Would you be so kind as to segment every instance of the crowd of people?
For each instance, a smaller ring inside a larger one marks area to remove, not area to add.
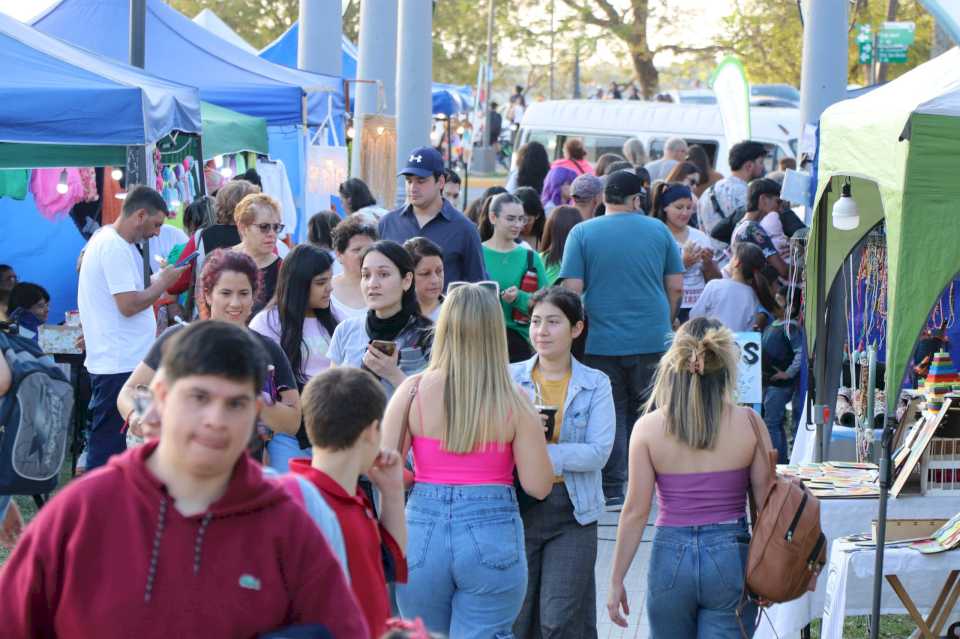
[[[537,141],[523,145],[507,187],[492,187],[462,213],[456,208],[460,181],[433,147],[413,149],[405,166],[406,204],[391,212],[380,207],[364,182],[352,177],[338,189],[346,216],[320,211],[309,220],[307,243],[282,247],[281,206],[244,175],[188,207],[184,243],[145,261],[142,246],[160,235],[169,210],[160,194],[146,186],[129,189],[120,218],[91,237],[79,261],[78,305],[92,393],[84,472],[38,512],[0,573],[1,625],[9,637],[195,635],[260,637],[296,629],[311,637],[448,636],[458,638],[597,637],[595,566],[601,513],[622,508],[607,610],[621,626],[630,607],[623,579],[641,541],[656,486],[659,504],[648,582],[647,613],[654,636],[696,636],[698,626],[724,637],[741,636],[735,609],[743,589],[748,485],[766,485],[764,448],[734,397],[738,358],[733,332],[764,330],[764,419],[782,459],[786,454],[785,416],[801,361],[800,328],[783,286],[791,265],[778,181],[763,177],[766,148],[752,141],[732,146],[727,178],[715,173],[704,150],[677,138],[667,141],[663,157],[651,162],[637,138],[591,163],[580,139],[570,138],[555,162]],[[41,286],[19,282],[11,266],[0,266],[0,297],[26,337],[46,320],[49,296]]]

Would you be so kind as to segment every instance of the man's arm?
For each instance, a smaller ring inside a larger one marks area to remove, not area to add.
[[[584,290],[584,283],[583,279],[573,278],[567,278],[562,281],[562,286],[578,295],[582,295]]]
[[[471,227],[465,234],[465,243],[462,260],[462,269],[461,276],[464,281],[471,282],[476,282],[486,280],[487,278],[483,256],[482,247],[479,234],[476,228]]]
[[[671,322],[676,318],[679,308],[683,291],[683,273],[678,274],[672,274],[664,276],[664,287],[667,294],[670,305],[670,316]]]
[[[114,294],[114,298],[119,311],[126,317],[130,317],[152,306],[169,287],[175,283],[182,273],[186,271],[188,266],[178,268],[171,266],[167,266],[157,273],[149,287],[143,290],[130,291]]]

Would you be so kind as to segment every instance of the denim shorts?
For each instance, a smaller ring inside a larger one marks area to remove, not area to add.
[[[648,572],[646,607],[652,639],[683,637],[701,639],[739,639],[742,635],[737,611],[744,589],[745,569],[750,538],[745,519],[736,522],[686,527],[658,526],[654,536]],[[742,610],[742,623],[748,637],[753,636],[756,606],[748,603]]]
[[[511,639],[512,627],[523,603],[527,584],[527,565],[524,547],[524,531],[513,486],[502,485],[458,486],[417,483],[412,490],[406,508],[408,532],[407,557],[409,572],[408,583],[397,585],[397,601],[403,617],[421,617],[429,630],[460,639]]]

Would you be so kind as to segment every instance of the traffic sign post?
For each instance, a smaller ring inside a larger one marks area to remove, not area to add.
[[[909,47],[913,44],[915,36],[915,22],[884,22],[877,35],[877,42],[876,51],[879,62],[884,63],[903,63],[907,62]]]

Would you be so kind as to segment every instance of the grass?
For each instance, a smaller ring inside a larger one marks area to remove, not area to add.
[[[32,496],[15,496],[14,500],[17,504],[19,508],[25,524],[29,523],[35,516],[37,512],[37,506]],[[71,479],[72,458],[69,454],[64,461],[61,471],[58,485],[54,491],[54,494],[64,487]],[[4,547],[0,546],[0,567],[4,564],[11,552]]]
[[[883,615],[881,619],[879,636],[883,639],[901,639],[909,637],[917,628],[908,615]],[[848,639],[866,639],[869,635],[869,628],[870,618],[866,616],[845,618],[843,636]],[[820,629],[821,623],[819,619],[812,622],[811,627],[811,637],[817,639],[821,636]]]

